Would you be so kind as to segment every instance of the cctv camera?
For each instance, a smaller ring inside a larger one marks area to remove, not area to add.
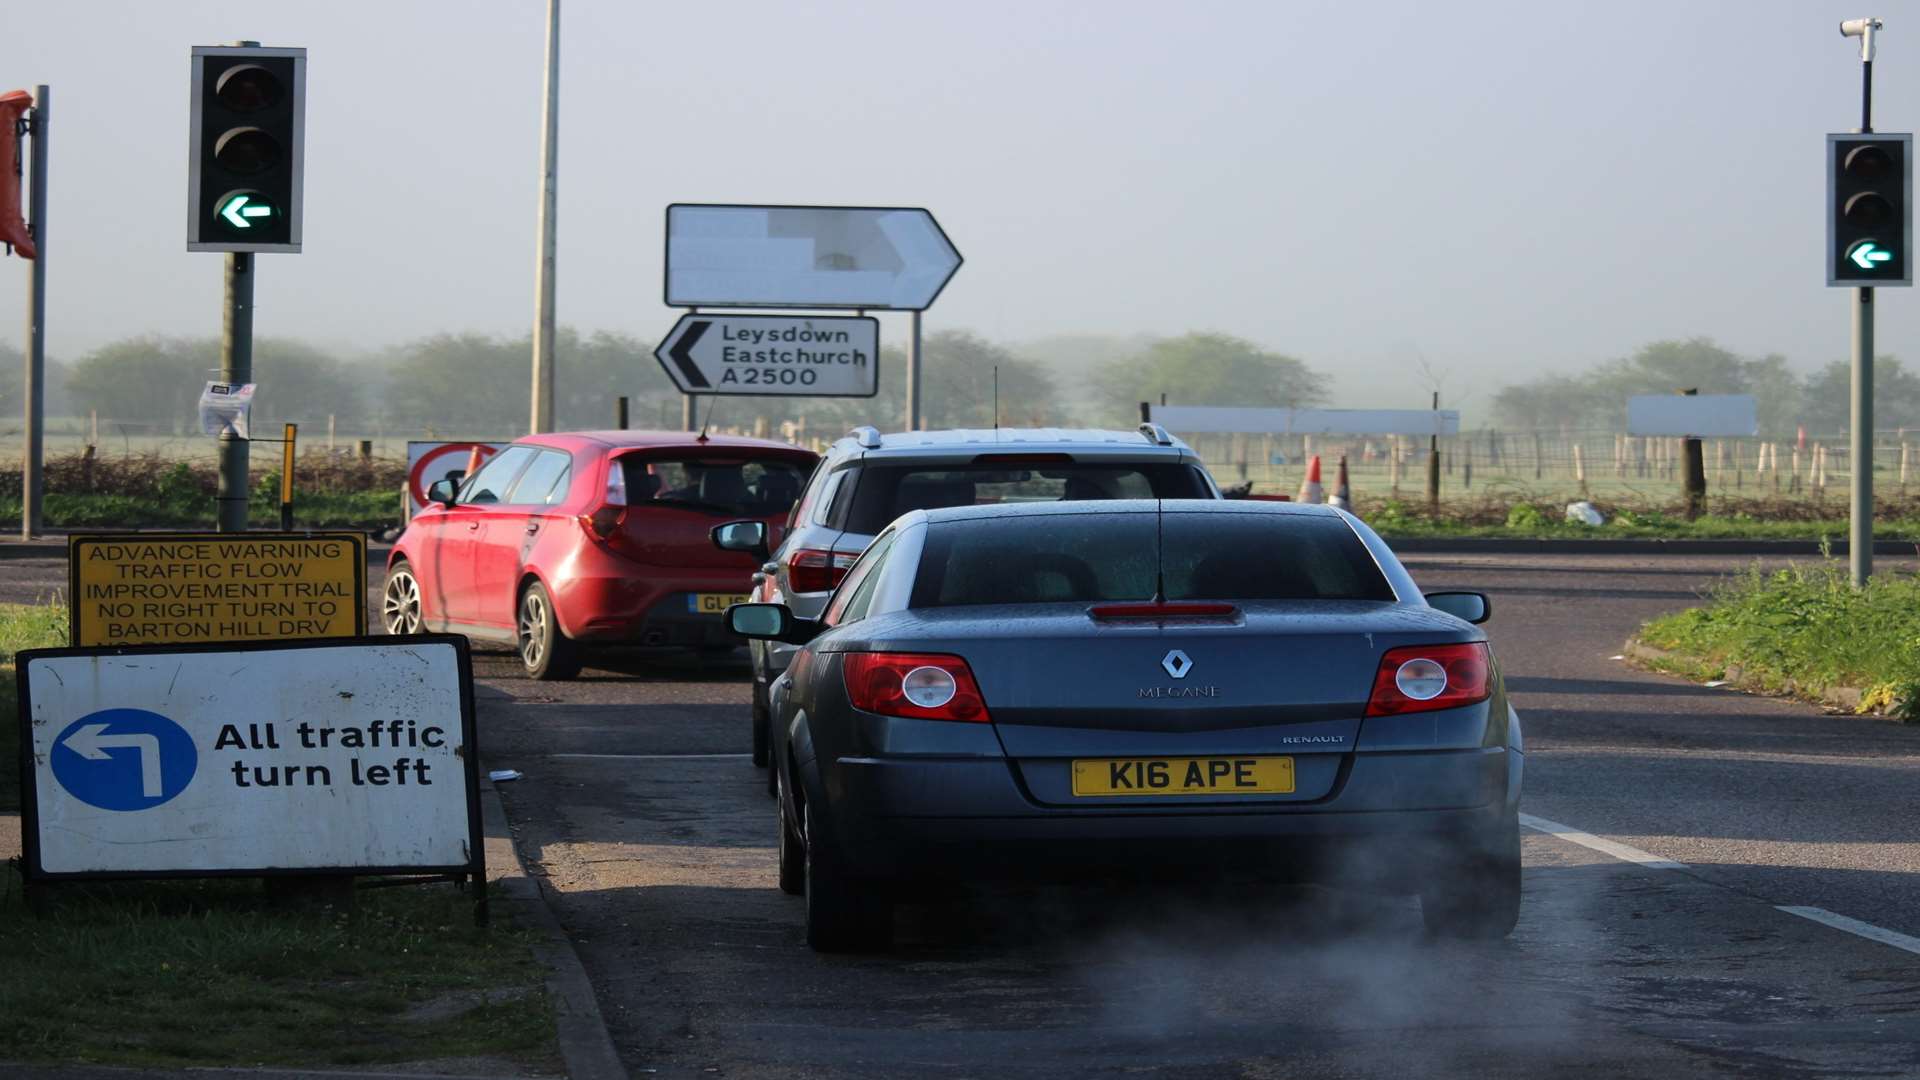
[[[1860,18],[1842,21],[1839,25],[1841,35],[1849,37],[1859,37],[1865,35],[1869,29],[1877,30],[1883,27],[1882,21],[1877,18]]]

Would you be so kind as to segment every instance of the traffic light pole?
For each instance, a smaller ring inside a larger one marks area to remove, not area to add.
[[[47,244],[47,203],[49,87],[43,83],[36,87],[31,115],[30,201],[29,209],[35,252],[30,271],[27,318],[28,328],[24,383],[26,441],[22,461],[22,539],[31,539],[40,532],[42,524],[45,351],[45,295]]]
[[[239,252],[225,255],[225,290],[220,380],[226,384],[239,385],[251,382],[254,292],[254,254]],[[217,522],[219,532],[244,532],[248,526],[248,504],[249,442],[229,429],[220,434],[220,460],[217,500]]]
[[[1849,557],[1851,582],[1855,588],[1864,588],[1872,572],[1873,516],[1873,431],[1874,288],[1862,286],[1853,288],[1851,347],[1850,412],[1850,498]],[[1876,21],[1868,19],[1862,29],[1862,107],[1860,133],[1872,132],[1872,74]]]

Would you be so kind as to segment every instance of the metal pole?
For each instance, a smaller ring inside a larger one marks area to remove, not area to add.
[[[629,398],[623,395],[616,398],[615,421],[615,427],[619,430],[625,430],[629,428]]]
[[[557,175],[557,148],[560,0],[548,0],[547,54],[544,81],[545,109],[542,130],[541,190],[537,235],[536,316],[533,343],[530,431],[537,434],[554,430],[554,372]]]
[[[24,384],[26,444],[22,455],[22,539],[31,539],[42,530],[45,341],[45,283],[47,252],[47,201],[49,86],[37,85],[31,117],[30,204],[29,211],[36,254],[32,261],[27,306],[28,349],[25,359]]]
[[[1872,571],[1873,501],[1873,427],[1874,289],[1869,287],[1853,288],[1852,352],[1850,421],[1851,493],[1849,547],[1851,580],[1855,587],[1864,587]]]
[[[697,395],[689,394],[683,394],[682,405],[682,429],[686,431],[697,431]]]
[[[254,293],[254,255],[250,253],[227,253],[225,260],[225,293],[220,377],[222,382],[238,385],[252,382],[251,364]],[[219,532],[244,532],[248,526],[248,501],[249,443],[229,429],[220,434],[220,463],[217,500],[217,521]]]
[[[923,424],[922,377],[922,311],[915,310],[910,313],[910,330],[907,361],[907,406],[906,429],[910,431],[922,430]]]
[[[1430,453],[1427,462],[1426,482],[1428,503],[1430,513],[1437,514],[1439,509],[1440,493],[1440,457],[1438,443],[1438,434],[1440,423],[1437,415],[1439,404],[1439,393],[1436,389],[1432,396],[1432,408],[1435,413],[1433,432],[1430,437]]]

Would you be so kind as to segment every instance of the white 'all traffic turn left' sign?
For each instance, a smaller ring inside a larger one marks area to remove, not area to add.
[[[684,315],[655,351],[656,358],[683,393],[696,394],[870,397],[878,392],[878,321],[869,317],[817,317],[754,315]]]

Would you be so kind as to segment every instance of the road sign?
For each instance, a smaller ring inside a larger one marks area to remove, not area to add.
[[[1827,135],[1828,222],[1827,279],[1828,285],[1861,286],[1910,286],[1913,270],[1907,257],[1912,241],[1911,188],[1911,134],[1869,132]]]
[[[76,646],[96,646],[355,636],[366,632],[366,539],[364,534],[346,532],[225,534],[157,533],[74,535],[69,540],[70,637]]]
[[[297,252],[301,251],[304,156],[304,104],[306,52],[303,48],[224,46],[192,48],[191,62],[188,251],[257,252]]]
[[[870,317],[814,317],[759,315],[684,315],[654,353],[655,357],[682,392],[705,394],[870,397],[878,393],[878,320]]]
[[[1266,407],[1198,406],[1154,405],[1151,409],[1152,420],[1177,434],[1236,433],[1375,435],[1393,434],[1426,436],[1459,434],[1460,413],[1456,410],[1332,409]]]
[[[1750,437],[1757,434],[1757,403],[1753,395],[1735,394],[1711,395],[1666,395],[1633,395],[1628,401],[1628,434],[1637,436]]]
[[[24,833],[28,878],[313,873],[483,872],[474,747],[470,664],[464,636],[424,636],[232,645],[36,650],[19,654],[19,715],[25,762]]]
[[[482,463],[506,446],[508,442],[454,442],[408,441],[408,474],[409,516],[418,513],[427,503],[426,491],[434,482],[444,479],[458,480],[464,478],[477,450]]]
[[[964,261],[930,213],[925,209],[685,204],[667,207],[666,236],[665,303],[681,307],[776,307],[925,310]]]

